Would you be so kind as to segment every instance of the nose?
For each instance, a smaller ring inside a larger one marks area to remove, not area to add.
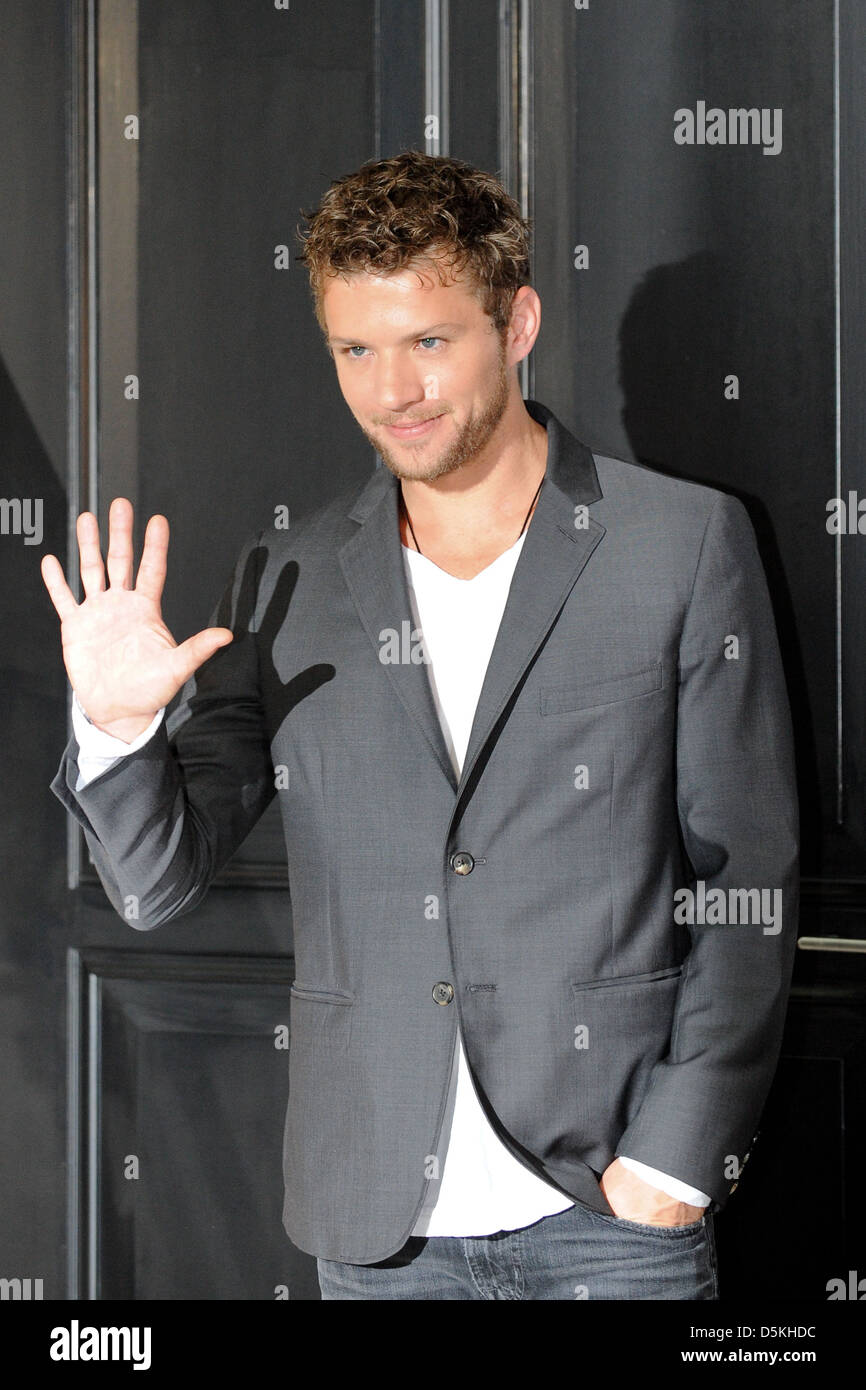
[[[405,360],[402,354],[382,353],[376,364],[375,396],[380,409],[401,418],[421,406],[427,398],[424,375],[415,364]]]

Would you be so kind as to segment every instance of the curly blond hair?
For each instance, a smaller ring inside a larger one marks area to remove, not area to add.
[[[363,271],[385,273],[398,271],[418,261],[431,264],[443,282],[443,270],[453,276],[467,270],[473,292],[501,335],[508,326],[515,291],[529,282],[530,223],[496,178],[464,162],[445,156],[432,156],[411,148],[392,158],[369,162],[331,184],[315,210],[301,212],[309,226],[296,228],[304,249],[298,259],[307,266],[316,319],[327,338],[323,309],[325,278]]]

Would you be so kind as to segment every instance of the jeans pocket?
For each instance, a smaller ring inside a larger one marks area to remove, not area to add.
[[[646,1223],[632,1220],[621,1216],[595,1211],[594,1214],[607,1223],[626,1231],[630,1230],[638,1234],[646,1234],[670,1240],[683,1239],[702,1232],[706,1229],[707,1217],[705,1213],[696,1221],[681,1225],[664,1225],[657,1223]]]

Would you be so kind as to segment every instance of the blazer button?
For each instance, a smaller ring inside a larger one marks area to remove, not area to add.
[[[473,870],[475,862],[473,856],[467,852],[455,852],[450,859],[450,865],[453,871],[460,875],[467,875]]]
[[[452,1001],[454,996],[454,992],[453,985],[447,982],[437,982],[434,986],[432,992],[433,999],[440,1005],[446,1005]]]

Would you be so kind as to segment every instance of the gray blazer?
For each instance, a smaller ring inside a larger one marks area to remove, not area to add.
[[[549,433],[548,470],[511,584],[458,782],[446,751],[409,602],[398,529],[397,481],[385,466],[286,532],[263,532],[245,547],[216,617],[237,635],[190,680],[171,719],[148,743],[77,793],[74,739],[52,786],[82,825],[107,894],[120,913],[129,893],[139,898],[137,928],[147,930],[193,908],[275,794],[283,815],[293,916],[296,978],[291,990],[290,1090],[284,1135],[285,1229],[297,1247],[324,1258],[371,1264],[393,1254],[409,1236],[433,1177],[458,1027],[476,1086],[504,1142],[520,1161],[585,1206],[611,1212],[597,1179],[619,1152],[708,1192],[718,1212],[736,1186],[777,1064],[798,927],[798,813],[789,707],[770,602],[750,520],[737,498],[588,450],[542,404],[526,405]]]

